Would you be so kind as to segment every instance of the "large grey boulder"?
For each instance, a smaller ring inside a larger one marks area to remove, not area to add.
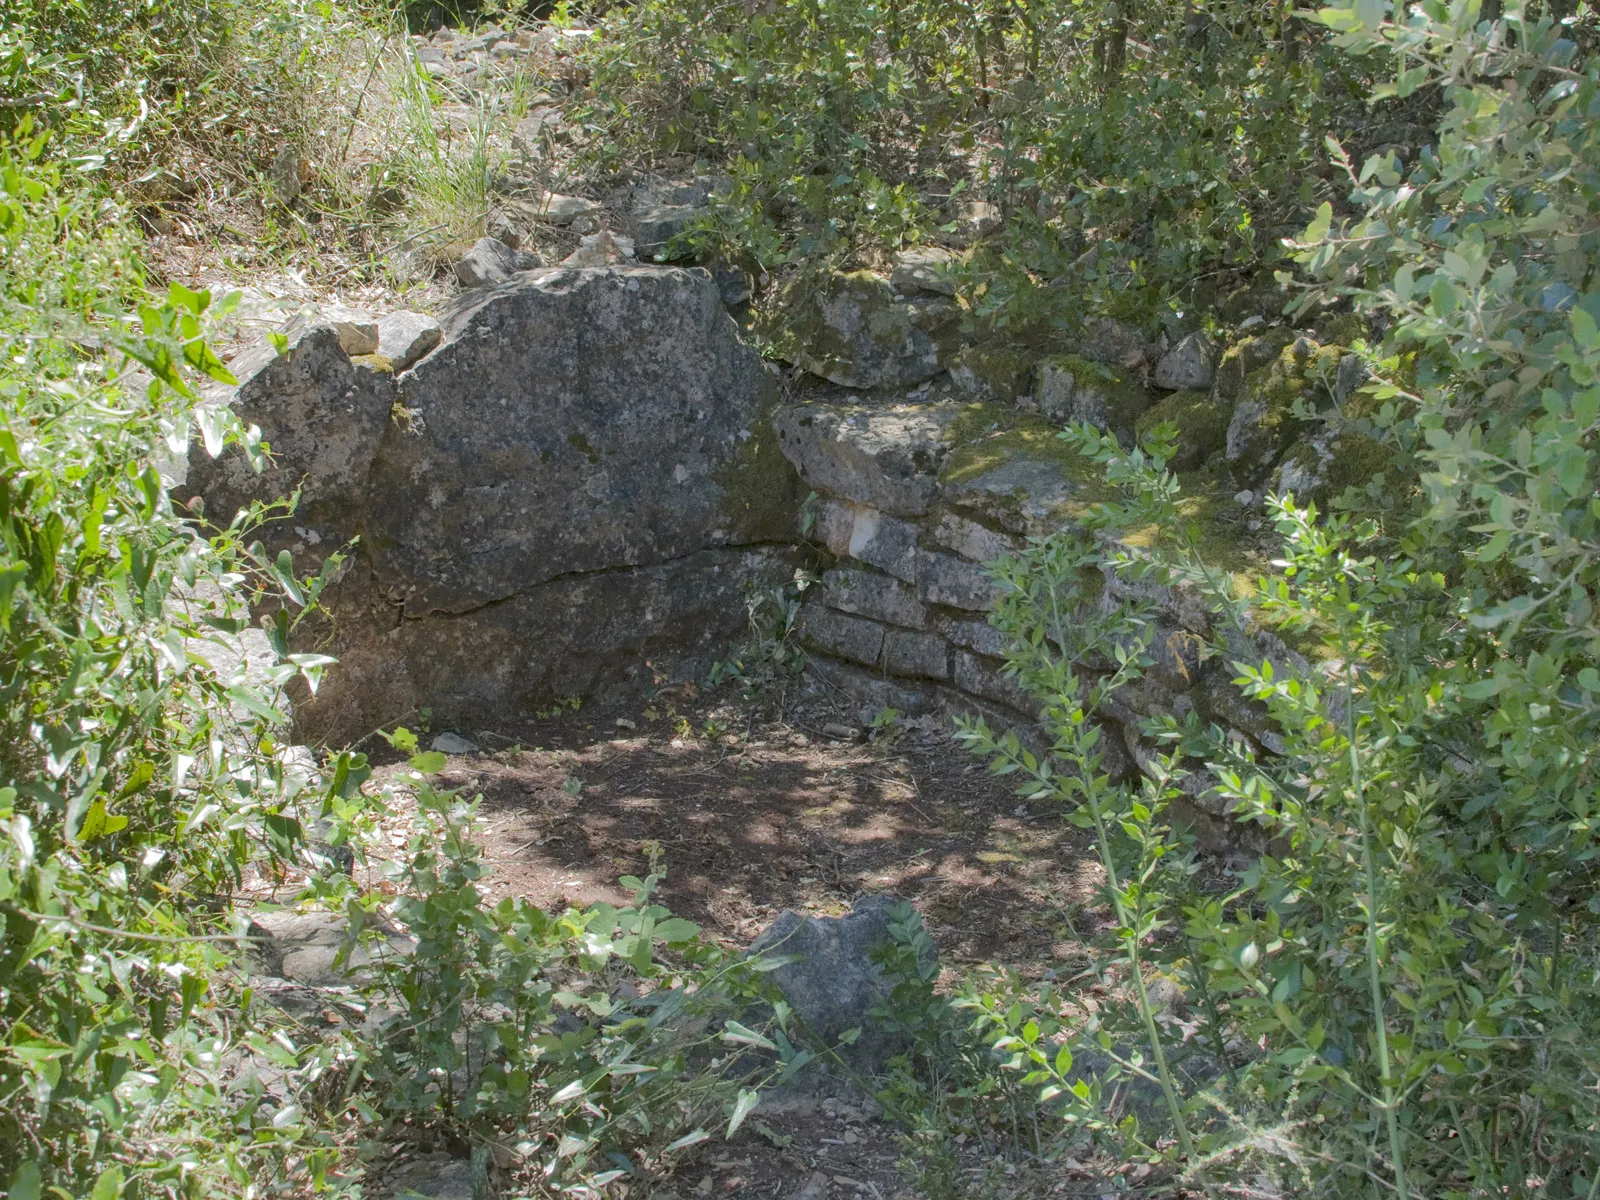
[[[230,401],[241,417],[260,426],[278,458],[267,474],[255,476],[233,451],[213,462],[196,448],[184,494],[199,493],[211,517],[224,521],[251,499],[277,499],[303,486],[301,509],[263,531],[271,554],[288,548],[304,570],[352,538],[360,539],[339,583],[324,595],[329,621],[301,632],[307,643],[325,644],[342,662],[295,711],[303,731],[323,738],[362,733],[426,704],[441,722],[513,715],[558,695],[587,694],[654,663],[712,657],[744,630],[744,591],[788,577],[800,560],[791,548],[802,493],[769,428],[777,392],[755,351],[742,344],[713,282],[704,272],[644,267],[540,270],[465,295],[443,319],[443,342],[404,374],[390,375],[349,361],[331,328],[312,328],[281,357],[252,361]]]
[[[871,1010],[887,1001],[897,982],[876,959],[896,944],[895,911],[898,903],[886,895],[860,898],[848,913],[836,918],[808,918],[787,910],[750,946],[750,953],[794,958],[768,975],[811,1033],[829,1047],[854,1028],[861,1031],[853,1043],[839,1047],[841,1053],[857,1070],[880,1070],[903,1041],[874,1018]],[[919,942],[917,964],[922,971],[931,971],[938,953],[925,935]]]

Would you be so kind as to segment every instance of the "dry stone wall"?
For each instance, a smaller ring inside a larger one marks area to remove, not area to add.
[[[864,723],[885,706],[910,715],[934,712],[981,716],[1038,744],[1040,704],[1005,673],[1005,637],[988,622],[999,588],[987,566],[1038,538],[1070,526],[1087,505],[1105,497],[1091,469],[1055,437],[1056,427],[1037,417],[1016,415],[983,425],[992,412],[948,399],[877,407],[844,401],[788,406],[775,418],[779,446],[817,496],[813,535],[834,561],[808,595],[798,628],[816,674],[855,699]],[[1222,634],[1199,597],[1182,589],[1132,581],[1107,570],[1092,604],[1111,608],[1137,598],[1153,602],[1157,616],[1150,671],[1102,713],[1106,771],[1129,780],[1153,762],[1154,745],[1140,730],[1144,718],[1194,712],[1225,727],[1263,754],[1278,746],[1264,710],[1239,696],[1228,663],[1241,656],[1287,663],[1297,655],[1268,629]],[[1219,850],[1240,845],[1210,780],[1200,773],[1188,779],[1180,806],[1205,843]],[[1111,669],[1111,646],[1087,670]],[[1237,519],[1243,512],[1236,503],[1214,519]],[[1221,640],[1232,654],[1209,652]]]

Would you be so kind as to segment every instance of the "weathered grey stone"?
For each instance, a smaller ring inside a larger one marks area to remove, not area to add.
[[[1062,458],[1017,454],[987,470],[945,481],[942,490],[945,502],[1020,535],[1046,534],[1070,523],[1070,514],[1092,494],[1090,483],[1068,472]]]
[[[548,152],[548,143],[560,127],[561,122],[559,110],[545,107],[533,110],[513,128],[512,139],[514,148],[526,158],[541,158]]]
[[[602,206],[596,201],[590,199],[556,193],[548,193],[539,203],[539,213],[543,220],[558,226],[570,225],[580,218],[598,216]]]
[[[1039,711],[1039,702],[1017,683],[1003,674],[998,664],[991,664],[976,656],[962,651],[952,653],[952,683],[961,691],[1031,716]]]
[[[819,405],[796,406],[782,411],[774,422],[782,451],[809,485],[898,516],[919,516],[927,511],[938,486],[937,473],[948,451],[948,431],[961,412],[952,402],[871,410]]]
[[[766,953],[797,958],[767,974],[811,1033],[826,1046],[834,1047],[856,1070],[876,1071],[905,1043],[871,1018],[871,1010],[888,999],[895,982],[873,958],[876,951],[893,944],[894,900],[880,895],[859,899],[848,914],[837,918],[807,918],[788,910],[751,944],[750,954]],[[852,1045],[838,1045],[840,1037],[855,1028],[862,1032]]]
[[[607,230],[581,237],[579,247],[561,261],[560,266],[574,268],[591,268],[625,264],[636,258],[635,245],[631,238],[614,235]]]
[[[636,209],[658,206],[676,207],[681,206],[704,208],[714,195],[725,194],[731,187],[732,181],[728,177],[707,175],[690,178],[672,178],[656,177],[647,179],[635,185],[633,191]]]
[[[364,486],[388,426],[395,393],[391,377],[353,364],[332,324],[300,325],[282,356],[266,345],[238,357],[230,367],[242,384],[235,391],[213,396],[208,402],[228,401],[242,420],[261,427],[274,448],[271,464],[258,475],[237,450],[212,460],[198,445],[191,451],[183,497],[200,496],[209,520],[225,527],[237,512],[257,500],[278,500],[301,488],[301,502],[293,522],[331,550],[351,533],[336,516]]]
[[[1169,390],[1195,389],[1202,390],[1211,388],[1216,372],[1216,347],[1203,331],[1194,331],[1184,337],[1159,360],[1154,373],[1154,382],[1157,387]]]
[[[1116,434],[1125,443],[1131,442],[1138,417],[1152,404],[1151,396],[1122,370],[1078,356],[1056,356],[1043,361],[1038,368],[1037,402],[1041,412],[1052,420],[1063,424],[1087,422]]]
[[[909,387],[937,374],[959,346],[960,309],[943,298],[897,299],[889,282],[867,271],[818,277],[801,276],[782,287],[758,318],[757,327],[783,359],[846,388]]]
[[[951,220],[946,228],[939,233],[939,239],[946,244],[957,248],[969,246],[974,241],[997,232],[1003,225],[1003,213],[999,206],[991,202],[980,200],[971,200],[956,204],[951,211]]]
[[[439,734],[432,739],[431,748],[435,751],[449,755],[465,755],[478,753],[479,749],[477,744],[456,733],[447,731]]]
[[[938,635],[902,630],[891,630],[886,633],[882,653],[882,667],[890,675],[913,678],[924,678],[938,681],[950,678],[949,647]]]
[[[954,282],[950,273],[953,266],[959,261],[958,256],[945,248],[927,247],[897,253],[894,257],[891,278],[892,285],[902,292],[920,291],[951,296],[955,291]]]
[[[845,567],[827,571],[823,577],[823,601],[831,607],[850,613],[909,628],[921,628],[927,620],[927,611],[912,588],[894,577],[871,570]]]
[[[1142,368],[1150,357],[1151,345],[1144,333],[1132,325],[1109,317],[1093,317],[1085,322],[1077,340],[1079,355],[1095,363],[1136,371]]]
[[[954,607],[972,611],[987,611],[992,609],[999,588],[986,570],[979,564],[950,555],[923,550],[918,554],[916,580],[918,595],[928,603]]]
[[[840,612],[822,605],[810,604],[803,609],[799,626],[802,645],[871,667],[877,667],[882,659],[886,628],[876,621]]]
[[[870,506],[830,500],[823,503],[818,525],[823,542],[830,552],[841,558],[852,558],[885,571],[906,582],[915,583],[919,533],[918,526],[888,515]]]
[[[392,1200],[474,1200],[471,1160],[467,1158],[453,1158],[440,1154],[402,1168],[391,1181],[387,1195]]]
[[[646,258],[659,258],[665,255],[672,240],[687,229],[706,210],[686,205],[653,205],[633,212],[631,226],[639,254]]]
[[[458,280],[464,287],[475,288],[506,282],[519,272],[538,268],[542,264],[537,255],[516,251],[496,238],[486,237],[481,239],[455,264],[454,272]]]
[[[526,710],[554,695],[583,694],[625,678],[631,663],[714,657],[744,625],[744,589],[778,583],[801,564],[797,555],[771,545],[792,538],[802,494],[767,425],[776,391],[757,354],[742,344],[710,278],[694,271],[632,267],[589,270],[548,269],[465,295],[444,321],[445,341],[403,376],[388,376],[349,363],[330,328],[305,334],[286,357],[251,366],[232,402],[271,441],[278,463],[257,477],[234,451],[215,462],[192,453],[190,485],[223,520],[246,502],[286,495],[304,481],[306,498],[292,520],[263,531],[270,547],[295,549],[309,560],[359,534],[359,547],[342,580],[325,595],[331,625],[305,629],[308,644],[330,636],[341,665],[297,711],[303,730],[322,737],[371,729],[423,704],[446,722]]]
[[[935,711],[938,705],[936,692],[912,681],[890,680],[871,670],[818,654],[811,657],[807,673],[812,679],[820,680],[836,699],[839,692],[860,705],[857,715],[863,725],[870,724],[875,715],[885,708],[892,708],[904,715],[919,716]]]
[[[1334,392],[1334,398],[1337,405],[1342,406],[1364,385],[1370,373],[1367,363],[1359,354],[1347,354],[1339,359]]]
[[[938,623],[937,628],[941,635],[952,644],[972,650],[991,658],[1004,658],[1008,639],[1001,631],[984,621],[965,619],[945,618]]]
[[[1020,548],[1020,541],[1012,535],[1000,532],[961,516],[945,512],[933,531],[934,541],[971,560],[982,563],[992,562],[1013,554]]]
[[[362,941],[353,938],[348,917],[331,912],[265,912],[256,914],[253,922],[271,935],[274,956],[284,979],[312,987],[340,986],[371,978],[374,964],[413,953],[416,942],[375,917],[378,937]],[[349,945],[345,962],[336,965],[340,949]]]
[[[432,316],[402,310],[389,313],[378,322],[378,345],[375,352],[387,359],[395,373],[406,370],[439,344],[443,336],[442,326]]]

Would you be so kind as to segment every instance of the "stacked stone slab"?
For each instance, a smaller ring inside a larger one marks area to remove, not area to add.
[[[781,409],[774,419],[779,447],[817,496],[813,533],[835,563],[809,593],[799,626],[815,673],[854,698],[865,715],[886,705],[904,713],[977,714],[1028,739],[1037,734],[1038,702],[1004,674],[1004,636],[988,622],[999,588],[985,564],[1004,558],[1033,538],[1067,527],[1100,495],[1093,471],[1064,448],[1047,425],[972,430],[975,408],[944,401],[871,407],[848,404],[802,404]],[[1207,654],[1220,635],[1200,598],[1179,588],[1136,582],[1108,573],[1094,605],[1117,606],[1136,598],[1153,602],[1158,619],[1151,669],[1103,714],[1106,771],[1126,779],[1153,762],[1154,747],[1139,731],[1143,718],[1194,711],[1234,731],[1260,753],[1272,753],[1276,739],[1263,710],[1244,700],[1232,683],[1231,660],[1262,655],[1287,664],[1294,653],[1267,631],[1255,631],[1229,655]],[[1238,845],[1211,780],[1198,773],[1184,782],[1186,815],[1215,849]],[[1086,669],[1111,669],[1113,647]]]

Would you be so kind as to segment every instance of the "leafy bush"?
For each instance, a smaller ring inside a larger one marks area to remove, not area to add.
[[[1441,83],[1448,106],[1437,147],[1423,151],[1408,178],[1391,155],[1352,170],[1358,219],[1336,232],[1328,205],[1301,240],[1300,260],[1321,278],[1308,299],[1348,296],[1387,326],[1364,428],[1422,464],[1424,491],[1411,505],[1374,485],[1348,491],[1331,519],[1284,497],[1272,505],[1284,556],[1247,605],[1187,534],[1164,435],[1131,454],[1087,426],[1067,433],[1123,493],[1075,529],[1041,541],[1000,572],[1009,592],[995,619],[1012,637],[1011,673],[1043,702],[1053,743],[1044,758],[975,726],[965,736],[1034,797],[1060,799],[1097,836],[1127,1008],[1085,1020],[1059,995],[972,994],[967,1001],[1020,1070],[1080,1119],[1098,1123],[1097,1086],[1073,1071],[1075,1050],[1099,1055],[1100,1077],[1146,1079],[1164,1102],[1114,1133],[1209,1184],[1271,1172],[1288,1192],[1591,1196],[1600,1185],[1600,1005],[1593,835],[1596,653],[1592,606],[1597,354],[1593,271],[1596,67],[1575,64],[1561,28],[1510,9],[1501,25],[1477,28],[1475,7],[1423,4],[1389,23],[1367,6],[1323,12],[1345,49],[1396,51],[1399,94]],[[1207,599],[1216,633],[1211,652],[1233,665],[1242,696],[1265,706],[1277,733],[1270,748],[1193,716],[1145,726],[1170,752],[1134,787],[1104,774],[1097,715],[1150,665],[1155,614],[1132,607],[1100,615],[1083,586],[1084,572],[1115,571]],[[1171,801],[1201,790],[1227,802],[1234,820],[1259,827],[1268,849],[1224,889],[1203,886]],[[1187,1032],[1161,1016],[1147,986],[1158,970],[1184,980],[1195,1019]],[[1296,634],[1307,655],[1249,655],[1261,621]],[[1187,1077],[1174,1060],[1200,1051],[1211,1062]],[[1115,533],[1134,527],[1160,536],[1125,545]]]
[[[323,659],[287,657],[264,684],[245,681],[223,636],[248,627],[247,604],[268,594],[314,600],[318,584],[299,585],[243,545],[251,513],[207,541],[172,508],[156,463],[187,446],[195,373],[228,378],[202,337],[209,296],[179,287],[125,315],[141,281],[120,212],[65,187],[59,170],[41,162],[42,138],[0,150],[0,667],[0,936],[0,1174],[19,1198],[47,1186],[108,1195],[137,1174],[152,1187],[213,1188],[250,1179],[252,1160],[277,1160],[298,1138],[293,1128],[241,1141],[217,1106],[222,1053],[233,1041],[223,1007],[234,988],[227,969],[241,943],[224,900],[250,860],[269,853],[296,805],[297,780],[277,752],[274,688],[298,674],[315,686]],[[202,421],[211,447],[251,441],[223,409]]]

